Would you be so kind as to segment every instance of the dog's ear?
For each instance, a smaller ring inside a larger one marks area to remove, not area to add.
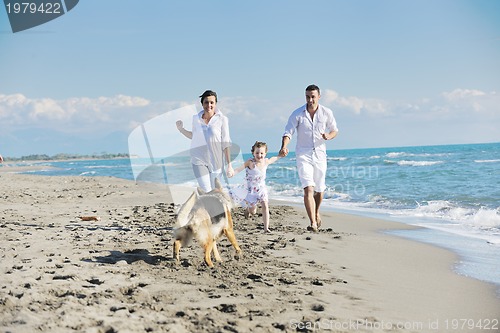
[[[197,187],[197,191],[198,195],[203,195],[207,193],[201,188],[201,187]]]
[[[188,217],[189,213],[195,204],[198,199],[198,194],[195,190],[192,194],[182,206],[179,210],[179,211],[177,215],[177,223],[179,226],[183,226],[187,224],[188,222]]]

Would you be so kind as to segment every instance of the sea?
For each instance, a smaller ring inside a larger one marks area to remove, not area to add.
[[[410,230],[396,230],[388,233],[449,249],[455,252],[459,258],[454,267],[456,273],[495,284],[500,288],[500,143],[447,145],[338,150],[328,151],[327,188],[321,209],[380,218],[421,227]],[[195,185],[188,156],[174,156],[157,159],[143,158],[99,160],[79,160],[38,162],[29,164],[48,167],[28,173],[55,176],[75,175],[91,177],[96,176],[108,176],[140,181]],[[295,156],[293,152],[268,167],[267,184],[271,199],[287,201],[301,205],[303,192],[297,176]],[[237,186],[243,182],[243,172],[227,181],[226,186],[231,187]],[[233,164],[235,168],[251,155],[241,153]],[[269,158],[278,153],[268,153]]]

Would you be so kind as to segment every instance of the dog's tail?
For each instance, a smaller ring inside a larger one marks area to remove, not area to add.
[[[193,231],[191,225],[187,225],[174,230],[174,239],[176,240],[180,240],[182,244],[183,247],[189,245],[190,242],[193,237]]]

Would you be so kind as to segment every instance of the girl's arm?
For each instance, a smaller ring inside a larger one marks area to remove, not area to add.
[[[238,167],[239,168],[234,169],[234,171],[233,175],[235,175],[242,171],[243,170],[247,167],[249,167],[251,162],[251,159],[250,159],[246,161],[245,162],[245,163]]]
[[[281,158],[282,158],[282,157],[278,155],[279,156],[274,156],[270,158],[267,159],[267,165],[273,164],[274,163]]]

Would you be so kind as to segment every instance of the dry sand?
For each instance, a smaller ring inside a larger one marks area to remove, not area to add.
[[[245,255],[237,261],[234,257],[234,250],[225,238],[220,241],[219,249],[224,262],[215,264],[215,269],[208,269],[203,262],[201,249],[197,243],[181,250],[181,264],[176,264],[172,258],[172,231],[176,211],[162,185],[141,184],[113,178],[73,177],[49,177],[0,172],[0,256],[0,331],[7,332],[310,332],[316,331],[348,332],[494,332],[499,330],[500,301],[493,286],[455,274],[452,270],[456,257],[446,250],[384,234],[380,230],[410,228],[402,224],[336,213],[324,213],[322,230],[318,233],[306,232],[307,223],[303,209],[275,202],[271,206],[271,234],[263,233],[261,220],[257,216],[246,221],[240,209],[234,211],[235,233]],[[100,216],[100,221],[81,221],[78,216]]]

